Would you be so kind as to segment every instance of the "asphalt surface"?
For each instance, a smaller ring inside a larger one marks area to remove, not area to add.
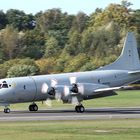
[[[8,114],[6,114],[2,112],[0,112],[0,121],[36,121],[59,120],[92,120],[109,119],[117,119],[140,118],[140,108],[95,108],[91,109],[89,108],[83,113],[78,113],[73,110],[60,109],[46,110],[39,110],[38,112],[20,111],[21,110],[16,111],[12,111]]]

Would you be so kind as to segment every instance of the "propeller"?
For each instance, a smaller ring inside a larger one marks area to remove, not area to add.
[[[65,97],[69,95],[70,95],[70,87],[68,86],[64,86],[64,95]]]
[[[47,94],[49,90],[50,93],[52,89],[53,90],[57,84],[57,82],[54,78],[53,80],[52,78],[51,82],[50,86],[51,84],[51,88],[50,90],[48,84],[44,82],[41,89],[41,92],[45,94],[46,92]]]
[[[55,98],[58,102],[61,101],[63,95],[62,95],[64,92],[64,86],[59,86],[61,85],[57,86],[56,85],[55,92]]]
[[[71,104],[76,105],[80,104],[79,103],[78,99],[75,95],[73,98],[72,96],[71,103]]]
[[[57,85],[58,83],[56,79],[52,79],[50,84],[51,86],[50,88],[47,83],[43,83],[41,91],[43,92],[41,93],[46,93],[52,96],[54,96],[54,97],[57,101],[64,100],[69,100],[70,98],[70,102],[75,105],[79,104],[78,97],[79,94],[83,94],[84,90],[84,86],[83,88],[82,84],[77,84],[77,77],[70,77],[69,80],[71,85],[70,86],[68,85]],[[45,102],[46,105],[50,106],[52,105],[51,100],[50,98],[47,98]]]
[[[79,94],[84,94],[84,86],[81,84],[76,82],[77,80],[77,78],[75,77],[70,77],[69,79],[72,86],[71,90],[69,90],[73,93],[77,94],[81,93]]]
[[[62,97],[62,94],[61,93],[56,91],[55,98],[58,102],[60,102]]]
[[[43,83],[41,90],[41,92],[45,94],[45,92],[46,94],[49,88],[47,84],[45,83]]]
[[[55,87],[58,83],[56,79],[51,79],[51,87]]]
[[[76,77],[71,77],[69,78],[70,82],[71,85],[76,83],[77,79]]]
[[[78,87],[76,81],[77,83],[77,78],[75,77],[71,77],[69,78],[70,82],[71,86],[72,86],[70,90],[72,94],[73,93],[78,93]],[[69,91],[69,93],[70,93],[70,92]]]
[[[52,107],[52,102],[50,98],[47,98],[45,102],[45,103],[47,106]]]
[[[79,94],[79,91],[83,91],[83,89],[81,85],[80,87],[77,83],[77,77],[70,77],[69,80],[71,85],[69,86],[65,86],[64,89],[64,96],[68,98],[72,97],[71,98],[71,103],[74,105],[78,105],[79,103],[77,95]]]
[[[44,94],[48,93],[48,94],[53,96],[54,94],[55,96],[55,87],[57,84],[57,80],[53,79],[51,79],[51,84],[50,82],[51,88],[49,87],[47,83],[43,83],[41,90],[42,93]],[[50,107],[52,106],[52,103],[50,98],[47,98],[45,102],[46,105]]]

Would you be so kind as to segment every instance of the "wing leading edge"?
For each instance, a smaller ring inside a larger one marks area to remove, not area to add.
[[[128,74],[132,74],[135,75],[140,74],[140,70],[136,71],[129,71]]]

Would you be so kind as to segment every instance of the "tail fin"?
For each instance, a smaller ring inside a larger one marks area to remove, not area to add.
[[[122,70],[136,70],[140,69],[140,64],[138,52],[137,48],[137,44],[135,36],[134,37],[133,33],[128,33],[124,43],[123,49],[120,56],[119,57],[116,61],[112,63],[101,68],[102,69],[107,70],[111,69]]]

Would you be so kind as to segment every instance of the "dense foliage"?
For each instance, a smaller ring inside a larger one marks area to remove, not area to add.
[[[41,74],[55,73],[66,72],[79,71],[92,70],[109,63],[115,60],[119,54],[121,49],[122,49],[124,38],[129,31],[133,31],[137,38],[139,45],[140,43],[140,9],[136,10],[130,9],[131,5],[127,0],[123,0],[121,4],[112,4],[108,5],[105,9],[101,9],[97,8],[91,15],[87,15],[82,12],[77,13],[77,15],[71,15],[64,13],[59,9],[50,9],[44,12],[40,12],[35,15],[27,14],[22,11],[14,9],[10,9],[5,13],[2,11],[0,11],[0,78],[7,77],[30,75]]]

